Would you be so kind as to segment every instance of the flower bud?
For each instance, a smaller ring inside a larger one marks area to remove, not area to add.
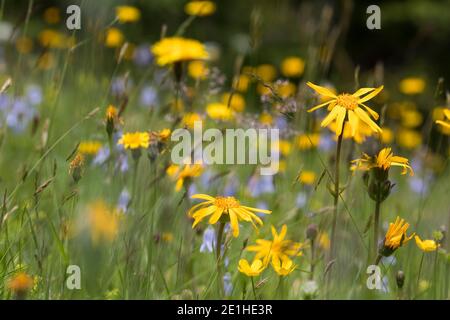
[[[309,240],[314,241],[317,236],[318,232],[318,228],[316,224],[309,224],[306,231],[306,236]]]
[[[403,289],[401,288],[403,287],[405,278],[404,273],[402,270],[399,270],[396,275],[396,279],[397,285],[399,289]]]

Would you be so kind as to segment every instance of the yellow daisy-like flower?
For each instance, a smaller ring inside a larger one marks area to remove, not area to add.
[[[271,261],[273,267],[280,266],[280,261],[288,259],[292,256],[301,256],[302,254],[301,249],[303,248],[303,244],[295,242],[291,240],[285,240],[287,232],[287,226],[283,225],[279,234],[273,226],[271,228],[273,239],[272,241],[263,239],[256,239],[256,245],[248,246],[246,250],[256,253],[255,259],[261,259],[266,266]]]
[[[312,133],[310,134],[301,134],[296,137],[296,143],[299,149],[301,150],[305,150],[317,147],[320,141],[320,135],[316,133]]]
[[[430,252],[435,251],[439,248],[439,244],[434,240],[428,239],[430,240],[421,240],[419,236],[417,234],[415,237],[416,244],[419,248],[420,249],[425,252]]]
[[[265,268],[261,260],[257,259],[254,260],[251,264],[250,266],[249,262],[245,259],[240,259],[239,261],[238,270],[246,275],[250,277],[254,277],[260,275],[260,274]]]
[[[196,113],[187,113],[183,116],[182,120],[182,124],[186,127],[193,130],[195,122],[202,122],[202,118],[201,118],[200,114]]]
[[[284,59],[281,64],[281,70],[282,74],[286,77],[298,77],[302,75],[304,71],[305,64],[303,60],[299,57],[293,56],[291,56]]]
[[[140,11],[138,8],[131,6],[123,5],[125,6],[117,6],[116,9],[116,14],[117,18],[120,23],[135,22],[139,20],[141,15]]]
[[[352,134],[352,130],[349,126],[345,126],[342,133],[343,137],[343,139],[353,139],[356,143],[360,144],[364,142],[366,138],[372,136],[374,132],[373,131],[370,127],[363,122],[362,121],[358,121],[358,127],[355,133],[356,134]],[[335,121],[334,120],[328,127],[331,131],[336,132],[337,126]]]
[[[216,10],[216,6],[214,2],[205,0],[201,0],[203,1],[191,1],[186,4],[184,8],[186,14],[193,16],[207,16],[213,14]]]
[[[123,44],[124,40],[124,36],[122,32],[117,28],[112,28],[106,29],[105,44],[106,46],[112,48],[120,47]]]
[[[246,106],[245,98],[240,94],[238,93],[233,93],[232,97],[230,93],[224,93],[222,97],[222,103],[228,106],[229,101],[230,103],[230,106],[234,111],[239,112],[243,112]],[[230,95],[231,97],[231,101],[228,100],[230,100]]]
[[[78,148],[78,152],[82,154],[89,155],[93,155],[97,154],[97,153],[102,146],[102,143],[99,141],[83,141],[79,144]]]
[[[124,133],[118,142],[118,144],[123,145],[125,149],[131,149],[148,148],[150,142],[150,138],[148,133],[146,132],[137,132],[133,133]]]
[[[298,181],[302,183],[307,185],[311,185],[315,182],[316,176],[315,172],[311,171],[303,171],[299,174],[298,179]]]
[[[105,241],[109,242],[113,241],[116,237],[119,230],[119,226],[120,214],[114,210],[111,210],[107,204],[103,200],[99,200],[90,204],[87,209],[87,219],[89,223],[89,227],[93,243],[96,244],[101,241]]]
[[[260,225],[264,225],[262,221],[255,213],[258,212],[266,214],[271,214],[271,210],[260,209],[241,205],[239,201],[233,197],[218,196],[214,197],[204,194],[195,194],[190,198],[206,200],[203,202],[195,205],[189,210],[188,215],[194,219],[193,228],[201,221],[210,215],[209,224],[215,224],[225,215],[229,216],[232,232],[234,237],[238,237],[239,233],[239,221],[244,221],[251,222],[254,227],[257,228],[255,222]]]
[[[188,65],[188,75],[194,79],[205,79],[208,74],[209,70],[207,66],[204,61],[190,61]]]
[[[381,133],[382,131],[380,127],[371,119],[372,116],[376,121],[379,117],[379,115],[363,103],[371,99],[381,92],[384,86],[381,86],[377,88],[361,88],[352,94],[345,93],[337,95],[327,88],[316,85],[310,82],[306,84],[321,95],[331,99],[308,110],[309,113],[323,107],[328,106],[329,114],[325,117],[321,123],[322,128],[328,126],[332,121],[336,120],[336,135],[340,136],[344,126],[344,122],[348,122],[350,125],[352,137],[356,134],[359,126],[359,121],[362,121],[368,125],[373,131]]]
[[[212,119],[216,120],[227,121],[231,120],[234,118],[234,114],[233,109],[222,103],[218,102],[216,103],[211,103],[207,105],[206,110],[207,115]]]
[[[409,223],[405,222],[405,220],[397,217],[394,223],[390,223],[384,241],[384,255],[389,255],[398,248],[405,244],[414,237],[414,233],[409,236],[405,235],[409,227]]]
[[[436,123],[440,125],[445,129],[450,130],[450,109],[444,109],[443,112],[445,117],[445,121],[443,120],[437,120]]]
[[[285,258],[278,260],[274,265],[273,263],[273,267],[276,273],[281,276],[286,276],[296,269],[296,266],[291,259],[287,258]]]
[[[196,60],[202,60],[208,58],[208,53],[204,45],[200,42],[196,40],[179,37],[169,37],[161,40],[152,46],[151,49],[152,53],[156,56],[157,62],[158,65],[163,66],[174,63],[183,61]]]
[[[415,174],[412,168],[409,164],[409,159],[399,156],[394,156],[391,148],[383,148],[376,156],[372,157],[364,153],[362,159],[357,159],[352,161],[353,165],[352,164],[351,170],[369,170],[373,168],[379,168],[385,171],[389,171],[390,167],[395,166],[402,167],[403,169],[401,174],[406,174],[409,170],[412,177]]]
[[[399,84],[399,88],[402,93],[408,95],[413,95],[418,94],[423,92],[426,86],[426,82],[422,78],[414,77],[410,77],[408,78],[402,79]]]
[[[188,164],[181,168],[179,166],[173,165],[169,166],[167,170],[166,171],[167,174],[176,180],[176,181],[175,189],[177,192],[181,190],[183,186],[186,181],[199,176],[202,174],[203,170],[202,166],[198,164],[194,164],[192,165]]]

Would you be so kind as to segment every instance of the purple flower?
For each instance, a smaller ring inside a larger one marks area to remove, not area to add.
[[[109,157],[110,156],[110,152],[109,147],[104,147],[100,148],[95,157],[93,160],[93,164],[96,165],[101,165],[105,163]]]
[[[133,59],[134,63],[139,66],[145,66],[149,64],[152,60],[153,56],[150,50],[150,46],[147,44],[142,44],[136,48],[134,52]]]
[[[228,180],[225,186],[223,195],[226,196],[234,196],[236,193],[239,186],[239,182],[238,180],[235,176],[231,176]]]
[[[230,273],[228,272],[224,274],[223,279],[224,288],[224,292],[226,296],[230,296],[233,290],[232,279],[232,277]]]
[[[304,208],[307,202],[307,194],[302,192],[298,194],[296,200],[296,204],[297,208]]]
[[[203,237],[203,241],[200,247],[200,252],[205,252],[207,251],[212,253],[216,245],[216,240],[215,231],[211,226],[207,226],[209,227],[204,231]]]
[[[117,207],[121,212],[126,213],[130,202],[131,198],[130,194],[127,189],[123,189],[119,196],[118,203]]]
[[[333,148],[334,143],[335,143],[329,134],[325,134],[327,135],[321,135],[319,142],[318,148],[323,151],[328,151],[332,148]]]
[[[13,103],[11,108],[8,113],[6,117],[6,123],[14,132],[19,133],[24,131],[30,122],[36,114],[35,109],[30,106],[25,100],[21,98],[17,98]]]
[[[149,86],[147,86],[143,88],[140,95],[140,104],[145,107],[153,107],[156,103],[157,105],[157,92],[154,87]]]
[[[38,85],[31,85],[27,88],[26,93],[26,99],[31,105],[35,106],[41,104],[43,99],[42,90]]]
[[[247,187],[252,197],[257,197],[262,194],[269,193],[273,193],[275,190],[273,182],[273,176],[269,175],[253,175],[250,179]]]

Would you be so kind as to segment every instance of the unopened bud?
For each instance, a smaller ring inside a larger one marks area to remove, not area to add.
[[[306,236],[309,240],[314,241],[317,236],[318,232],[318,228],[316,224],[309,224],[306,231]]]
[[[402,270],[400,270],[397,272],[396,279],[397,285],[399,289],[403,289],[401,288],[403,287],[405,278],[404,273]]]

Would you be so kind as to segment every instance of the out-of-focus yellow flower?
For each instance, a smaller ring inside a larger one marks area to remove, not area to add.
[[[281,260],[289,259],[289,257],[297,256],[301,256],[302,252],[303,244],[295,242],[291,240],[285,240],[287,232],[287,226],[283,225],[279,234],[273,225],[271,228],[273,239],[272,241],[263,239],[256,239],[256,245],[247,246],[246,250],[253,252],[256,252],[255,259],[261,259],[266,267],[272,261],[272,266],[279,265]]]
[[[273,267],[276,273],[281,276],[286,276],[296,269],[296,266],[291,259],[287,258],[282,258],[284,259],[277,260],[273,265]]]
[[[53,54],[50,52],[45,52],[39,57],[37,61],[37,65],[38,69],[43,70],[48,70],[54,67],[55,63],[55,59]]]
[[[15,276],[10,279],[8,283],[8,288],[15,294],[20,298],[22,298],[32,289],[34,285],[34,281],[32,277],[30,277],[27,273],[23,272],[18,272]]]
[[[306,150],[317,147],[320,141],[320,135],[316,133],[312,133],[310,134],[301,134],[296,137],[296,144],[299,148],[301,150]]]
[[[197,1],[191,1],[186,4],[184,8],[186,14],[193,16],[205,16],[212,15],[216,10],[216,6],[214,2],[206,0],[201,0]]]
[[[401,174],[405,174],[409,171],[411,176],[415,175],[412,168],[409,164],[409,160],[406,158],[394,155],[391,148],[383,148],[378,154],[373,157],[363,153],[363,157],[360,159],[353,160],[352,170],[369,170],[373,168],[378,168],[387,171],[393,166],[397,166],[403,169]]]
[[[257,92],[261,95],[268,95],[272,94],[272,90],[266,85],[261,84],[263,83],[258,83],[257,86]]]
[[[22,36],[17,39],[15,44],[16,46],[17,51],[22,54],[26,54],[30,53],[33,47],[33,43],[32,39],[26,36]]]
[[[419,94],[423,92],[426,86],[426,83],[424,79],[417,77],[408,77],[410,78],[405,78],[400,81],[399,86],[399,90],[404,94],[408,95],[412,95]]]
[[[61,19],[60,14],[60,9],[56,7],[48,7],[44,12],[43,17],[45,22],[49,24],[55,24],[59,23]]]
[[[296,92],[297,87],[291,82],[284,82],[276,86],[276,91],[282,98],[286,98],[294,96]]]
[[[208,58],[208,53],[204,45],[200,42],[196,40],[179,37],[169,37],[161,40],[152,46],[151,49],[152,53],[156,56],[158,65],[163,66],[174,63],[183,61],[198,60],[203,60]]]
[[[257,66],[255,70],[255,74],[263,81],[266,82],[270,82],[274,80],[277,74],[276,68],[273,65],[269,64],[264,64]]]
[[[222,103],[218,102],[214,103],[211,103],[207,105],[206,110],[207,115],[212,119],[216,120],[227,121],[231,120],[235,117],[234,116],[233,110],[226,105]]]
[[[194,79],[205,79],[207,76],[209,71],[204,61],[190,61],[188,65],[188,75]]]
[[[125,149],[131,149],[148,148],[150,142],[150,138],[148,133],[146,132],[135,132],[133,133],[124,133],[120,139],[119,138],[118,144],[123,145]]]
[[[393,141],[394,137],[394,135],[391,129],[383,126],[381,136],[380,136],[382,144],[389,144]]]
[[[414,149],[421,145],[422,141],[422,137],[420,133],[414,130],[406,129],[401,129],[397,132],[396,139],[398,145],[404,148],[409,149]]]
[[[187,164],[182,167],[171,165],[166,169],[166,173],[170,176],[176,180],[175,191],[180,191],[186,182],[190,182],[194,178],[198,177],[202,174],[203,170],[202,166],[199,164],[195,164],[191,165]]]
[[[230,197],[218,196],[214,197],[204,194],[195,194],[190,198],[197,199],[201,199],[205,201],[195,205],[189,210],[188,215],[194,219],[193,228],[201,221],[207,217],[210,216],[208,223],[211,224],[216,224],[222,216],[229,216],[232,232],[234,237],[238,237],[239,233],[239,221],[244,221],[251,222],[254,227],[257,228],[255,222],[260,225],[264,225],[262,221],[255,213],[259,212],[261,213],[270,214],[271,210],[260,209],[241,205],[239,201],[233,197],[229,196]]]
[[[122,23],[135,22],[140,20],[141,14],[139,9],[135,7],[131,6],[124,5],[122,6],[117,6],[116,9],[116,16],[119,22]]]
[[[246,275],[250,277],[254,277],[260,275],[261,273],[265,268],[261,260],[257,259],[254,260],[250,266],[249,262],[245,259],[240,259],[239,261],[238,270]]]
[[[321,123],[321,127],[326,127],[333,121],[336,119],[336,134],[338,137],[342,133],[344,122],[348,122],[351,128],[351,133],[353,137],[355,135],[359,125],[359,121],[364,121],[374,132],[381,132],[381,128],[371,119],[372,116],[376,121],[379,117],[378,113],[367,107],[364,103],[377,95],[383,89],[383,85],[377,88],[362,88],[351,94],[344,93],[342,94],[336,95],[328,89],[324,87],[318,86],[308,81],[307,85],[320,94],[331,98],[333,99],[307,110],[311,112],[328,105],[329,113]]]
[[[246,92],[248,89],[250,82],[250,77],[244,74],[241,74],[237,79],[235,87],[236,90],[240,92]]]
[[[324,232],[319,234],[319,240],[318,242],[320,247],[324,250],[329,250],[330,246],[330,239],[328,235],[328,233]]]
[[[272,148],[277,151],[279,151],[280,154],[284,156],[288,156],[290,154],[292,147],[291,143],[289,141],[280,139],[279,141],[273,142]]]
[[[400,219],[400,217],[397,217],[394,223],[390,223],[384,241],[384,246],[380,253],[385,256],[389,256],[398,248],[406,244],[410,240],[414,237],[414,233],[409,236],[405,235],[409,227],[409,223],[406,223],[404,219]]]
[[[99,141],[81,141],[78,147],[78,152],[82,154],[89,155],[93,155],[97,154],[101,147],[102,147],[102,143]]]
[[[45,47],[54,48],[60,49],[69,47],[74,45],[75,38],[67,36],[64,34],[58,31],[51,29],[45,29],[39,33],[38,38],[41,45]]]
[[[168,232],[163,232],[165,233],[162,233],[161,237],[163,241],[169,243],[173,241],[174,237],[172,233]]]
[[[187,113],[183,116],[182,120],[182,124],[186,127],[190,129],[192,129],[194,128],[194,124],[196,121],[200,121],[201,123],[202,119],[201,116],[197,113]]]
[[[171,134],[171,130],[169,128],[165,128],[157,132],[157,136],[158,140],[166,141],[170,136]]]
[[[112,27],[113,28],[108,28],[106,32],[105,43],[106,46],[111,48],[115,48],[119,47],[123,44],[124,40],[124,36],[123,34],[118,28]]]
[[[89,205],[87,208],[87,218],[91,235],[91,238],[94,244],[97,244],[102,241],[111,242],[115,239],[118,233],[119,229],[120,214],[115,211],[110,209],[108,205],[102,200],[97,200]]]
[[[448,135],[450,132],[450,109],[445,109],[444,108],[443,113],[445,117],[445,121],[443,120],[436,120],[436,123],[440,125],[445,131]]]
[[[298,77],[302,75],[304,71],[305,62],[300,57],[292,56],[291,56],[284,59],[281,64],[281,73],[286,77]]]
[[[303,171],[299,174],[298,179],[298,181],[302,183],[307,185],[311,185],[314,184],[316,177],[316,176],[315,172],[311,171]]]
[[[423,118],[422,114],[416,110],[413,109],[407,110],[401,112],[401,125],[407,128],[414,128],[419,126],[422,124]]]
[[[243,112],[246,106],[245,100],[243,96],[241,94],[234,92],[231,98],[230,105],[231,109],[232,109],[237,112]],[[222,103],[226,105],[228,105],[230,97],[230,93],[224,93],[222,97]]]
[[[269,126],[273,124],[273,119],[272,115],[267,112],[262,112],[259,118],[259,120],[261,124]]]
[[[435,240],[430,240],[432,239],[426,240],[421,240],[419,236],[417,234],[415,237],[416,244],[419,248],[421,250],[425,252],[430,252],[435,251],[438,249],[439,245]]]

